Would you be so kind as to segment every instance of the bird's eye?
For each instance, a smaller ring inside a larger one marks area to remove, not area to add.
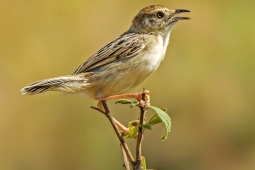
[[[164,17],[164,13],[162,12],[158,12],[157,15],[158,18],[163,18]]]

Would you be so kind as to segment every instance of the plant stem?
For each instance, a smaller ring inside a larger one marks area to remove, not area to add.
[[[118,137],[121,144],[123,148],[126,153],[128,159],[132,166],[134,165],[134,158],[133,158],[129,149],[124,139],[121,135],[115,123],[114,124],[114,120],[110,113],[109,109],[105,101],[103,100],[102,99],[102,103],[103,105],[105,110],[105,114],[109,120],[113,127],[115,132]]]
[[[102,100],[102,104],[104,108],[105,111],[103,111],[97,108],[98,107],[90,107],[104,114],[109,120],[115,132],[119,139],[121,146],[122,155],[124,163],[124,167],[128,170],[130,169],[128,162],[132,165],[133,170],[143,170],[142,167],[142,153],[141,155],[142,146],[143,132],[144,128],[143,127],[145,115],[146,109],[147,111],[146,104],[148,104],[150,100],[149,97],[148,92],[143,89],[142,96],[142,102],[144,102],[144,104],[140,104],[139,109],[140,107],[140,119],[139,123],[137,139],[136,150],[136,159],[135,161],[124,139],[119,131],[118,127],[117,127],[119,122],[112,117],[110,113],[110,111],[107,104],[105,100]],[[117,125],[116,123],[117,121]]]
[[[145,106],[139,106],[140,110],[140,124],[138,128],[138,135],[136,149],[136,158],[134,170],[142,170],[142,158],[141,151],[142,147],[141,143],[143,138],[143,124],[146,110]],[[145,103],[146,101],[145,96],[147,95],[144,93],[142,93],[142,99]]]
[[[127,156],[127,155],[121,143],[120,145],[122,153],[123,161],[124,162],[123,165],[124,166],[126,170],[130,170],[129,162]]]

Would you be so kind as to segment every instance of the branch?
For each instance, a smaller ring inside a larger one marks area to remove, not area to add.
[[[123,157],[124,164],[123,166],[128,170],[129,168],[128,160],[132,166],[133,170],[143,170],[142,161],[142,156],[141,152],[142,146],[143,132],[144,128],[143,127],[145,115],[145,113],[150,102],[150,97],[145,89],[144,88],[142,93],[134,94],[131,96],[139,100],[140,106],[139,104],[140,112],[140,117],[138,131],[136,149],[136,159],[134,160],[130,151],[120,132],[119,131],[118,127],[125,130],[125,127],[121,124],[115,119],[111,116],[110,111],[107,105],[105,100],[102,100],[102,104],[104,108],[105,112],[95,107],[90,107],[104,114],[109,120],[115,132],[118,137],[121,144],[122,157]],[[137,95],[138,96],[141,95],[138,99]]]
[[[123,148],[128,159],[132,166],[134,166],[135,161],[134,160],[133,156],[132,156],[130,151],[124,139],[120,133],[114,121],[114,118],[111,116],[110,111],[105,101],[103,99],[102,102],[105,112],[104,112],[101,110],[97,108],[92,106],[91,108],[96,110],[106,115],[106,116],[109,120],[115,132],[118,137],[122,147]],[[124,156],[123,159],[124,160],[125,160]]]
[[[124,166],[126,170],[130,170],[129,163],[126,152],[125,151],[121,143],[120,145],[123,159],[124,164],[123,162],[123,166]]]
[[[141,151],[142,147],[141,143],[143,138],[143,125],[146,109],[146,104],[148,101],[148,97],[146,100],[146,92],[145,94],[143,89],[142,98],[142,99],[145,103],[145,105],[143,106],[140,105],[139,107],[140,109],[140,124],[138,128],[138,135],[136,149],[136,157],[135,166],[135,170],[142,170],[142,158]]]

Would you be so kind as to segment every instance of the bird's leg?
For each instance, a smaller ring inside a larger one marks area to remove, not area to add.
[[[139,93],[134,93],[126,94],[116,95],[110,96],[103,98],[96,99],[98,100],[102,100],[117,99],[129,98],[133,98],[137,100],[142,107],[149,106],[150,104],[150,100],[149,91],[147,90],[145,90]],[[145,101],[142,100],[142,95],[145,94]]]
[[[129,129],[122,124],[114,118],[113,117],[114,122],[120,131],[121,130],[123,133],[128,134],[129,134]]]

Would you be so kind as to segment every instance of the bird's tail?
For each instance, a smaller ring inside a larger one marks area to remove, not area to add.
[[[53,78],[37,81],[21,89],[21,93],[24,95],[33,95],[41,93],[48,91],[60,91],[68,93],[75,93],[80,92],[88,85],[87,80],[87,79],[84,75],[80,75],[76,74],[77,75],[70,75]]]

